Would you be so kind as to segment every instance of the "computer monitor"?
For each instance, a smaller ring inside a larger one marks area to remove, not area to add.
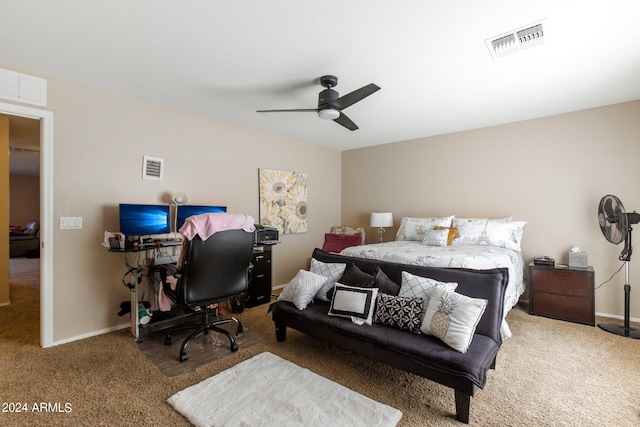
[[[154,205],[132,204],[119,204],[120,226],[120,232],[126,236],[138,236],[160,234],[166,234],[171,232],[170,209],[170,205]]]
[[[227,206],[209,206],[187,205],[181,205],[177,207],[176,231],[179,231],[188,217],[205,213],[223,213],[227,211]]]

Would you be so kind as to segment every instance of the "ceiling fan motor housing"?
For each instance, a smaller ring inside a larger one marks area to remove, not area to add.
[[[338,109],[338,105],[333,105],[332,103],[339,98],[339,93],[332,89],[326,89],[319,92],[318,103],[318,109],[324,106],[328,106],[333,108]]]

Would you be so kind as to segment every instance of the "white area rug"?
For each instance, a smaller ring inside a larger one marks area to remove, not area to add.
[[[309,427],[346,426],[355,427],[396,426],[402,417],[401,411],[375,401],[268,352],[264,352],[233,367],[171,396],[168,401],[173,407],[195,425],[217,427],[248,426]]]

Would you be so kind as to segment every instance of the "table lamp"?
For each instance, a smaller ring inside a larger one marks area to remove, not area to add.
[[[371,212],[370,225],[372,227],[379,227],[378,232],[378,242],[381,243],[384,241],[384,235],[385,231],[384,227],[388,227],[393,226],[393,216],[391,212]]]

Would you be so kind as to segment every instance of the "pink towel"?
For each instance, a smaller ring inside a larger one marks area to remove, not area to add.
[[[203,241],[216,232],[235,229],[241,229],[248,232],[253,232],[255,229],[255,219],[249,215],[232,213],[204,213],[206,214],[195,215],[187,218],[184,224],[179,231],[186,239],[191,240],[198,234]]]

